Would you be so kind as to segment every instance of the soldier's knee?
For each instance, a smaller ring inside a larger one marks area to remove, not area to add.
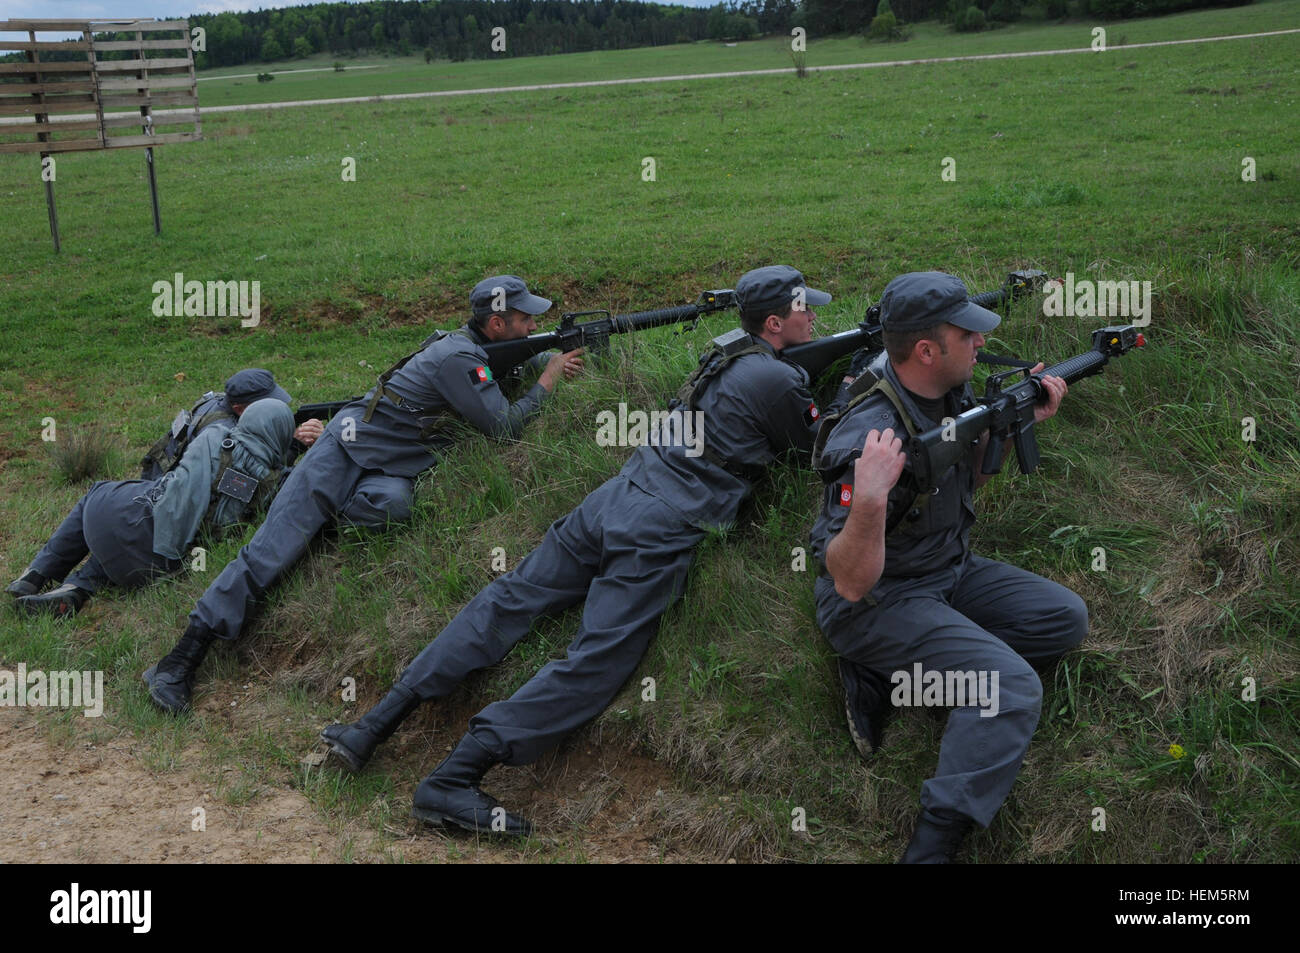
[[[1068,591],[1068,596],[1062,609],[1063,619],[1063,650],[1073,649],[1083,642],[1088,632],[1089,624],[1089,616],[1087,607],[1083,599],[1072,591]]]
[[[1017,656],[1015,660],[1004,666],[999,673],[998,702],[1000,711],[1030,712],[1036,715],[1041,712],[1043,689],[1041,680],[1031,665]]]
[[[391,523],[408,522],[412,515],[412,501],[410,491],[397,486],[371,486],[360,486],[345,503],[339,514],[341,521],[352,526],[367,529],[382,529]]]

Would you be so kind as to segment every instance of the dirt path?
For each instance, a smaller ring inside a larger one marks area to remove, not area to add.
[[[186,751],[177,770],[153,771],[140,759],[144,744],[128,732],[95,744],[74,720],[74,738],[58,743],[46,735],[53,723],[40,723],[48,716],[21,709],[0,709],[0,862],[135,863],[296,863],[356,861],[475,862],[490,863],[580,859],[601,862],[647,862],[713,859],[687,856],[658,847],[649,826],[639,820],[670,780],[660,764],[638,755],[580,748],[534,773],[516,772],[498,785],[501,798],[531,816],[542,832],[540,851],[523,852],[460,833],[441,833],[404,817],[380,832],[363,820],[330,822],[299,792],[287,786],[263,786],[238,808],[216,795],[210,769],[201,768],[201,750]]]
[[[203,107],[203,114],[344,104],[370,103],[429,98],[496,94],[649,83],[680,82],[696,80],[788,74],[796,71],[793,67],[767,69],[578,81],[543,84],[430,91],[352,97]],[[883,61],[805,67],[808,73],[1020,58],[1085,53],[1095,55],[1100,51],[1087,47]],[[1300,33],[1300,28],[1255,33],[1133,43],[1108,48],[1101,54],[1153,47],[1206,43]],[[153,116],[190,115],[187,110],[153,110]],[[30,122],[30,117],[0,118],[0,125]],[[68,120],[96,118],[94,114],[75,114],[59,117]]]

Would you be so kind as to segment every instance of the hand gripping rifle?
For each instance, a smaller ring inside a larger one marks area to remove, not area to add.
[[[879,352],[883,347],[879,303],[869,307],[862,322],[855,328],[822,337],[816,340],[786,348],[782,353],[783,359],[792,361],[805,368],[813,382],[839,358],[864,348]],[[1045,272],[1034,270],[1023,270],[1011,273],[1001,288],[971,296],[969,301],[993,311],[1004,304],[1041,288],[1047,276]]]
[[[1021,472],[1029,474],[1039,465],[1039,455],[1034,428],[1034,407],[1045,399],[1046,391],[1040,382],[1043,376],[1059,377],[1070,383],[1100,373],[1108,361],[1146,343],[1144,336],[1132,325],[1106,327],[1092,332],[1092,349],[1034,374],[1022,367],[990,375],[980,405],[962,413],[947,424],[910,438],[906,447],[913,482],[918,493],[930,493],[951,466],[961,458],[986,430],[990,435],[981,470],[985,474],[998,473],[1002,465],[1005,441],[1012,437]],[[1026,375],[1025,379],[1006,389],[1002,389],[1003,379],[1022,373]]]
[[[486,343],[483,347],[488,356],[488,365],[496,379],[506,378],[531,357],[549,350],[565,352],[581,347],[595,353],[607,351],[611,335],[680,323],[688,325],[682,330],[691,330],[702,315],[736,306],[735,291],[727,289],[702,292],[696,304],[615,315],[606,310],[570,313],[564,313],[556,330],[532,335],[519,339]],[[327,419],[358,398],[349,400],[301,405],[294,417],[296,426],[312,418]],[[605,315],[599,319],[577,323],[576,319],[593,315]]]

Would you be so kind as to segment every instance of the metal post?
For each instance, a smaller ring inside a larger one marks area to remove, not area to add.
[[[153,147],[146,147],[146,160],[152,203],[153,224],[155,235],[160,235],[161,231],[159,203],[155,173]]]
[[[53,186],[54,182],[44,176],[44,160],[50,154],[41,152],[42,175],[44,182],[50,227],[55,251],[60,253],[61,245]]]

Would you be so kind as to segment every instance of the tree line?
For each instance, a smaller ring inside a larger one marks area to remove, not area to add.
[[[1107,20],[1177,12],[1198,7],[1244,5],[1253,0],[800,0],[731,0],[705,8],[671,6],[638,0],[372,0],[366,3],[321,3],[293,8],[192,15],[189,24],[205,29],[205,50],[195,52],[197,68],[271,62],[323,53],[338,56],[363,53],[424,54],[426,61],[554,54],[663,45],[704,40],[741,40],[772,34],[789,34],[794,26],[806,27],[810,37],[857,32],[883,39],[905,39],[909,34],[900,26],[935,18],[963,31],[1021,19],[1048,20],[1085,16]],[[48,53],[44,60],[71,59],[77,54]],[[24,59],[20,53],[0,59]]]

